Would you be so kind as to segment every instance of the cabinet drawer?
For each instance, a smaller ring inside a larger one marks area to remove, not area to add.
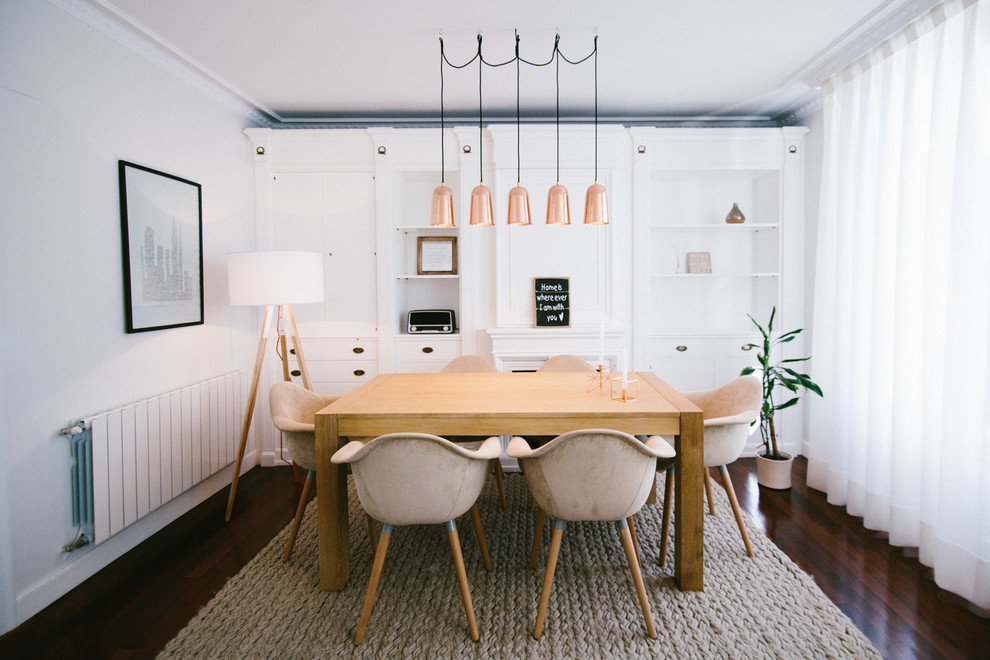
[[[701,339],[692,337],[659,337],[649,339],[650,355],[666,358],[704,358],[716,355],[719,340],[705,338]]]
[[[307,362],[310,378],[313,383],[320,382],[335,382],[360,384],[378,375],[378,364],[376,360],[312,360],[307,357]],[[293,376],[298,376],[299,366],[294,360],[290,360],[290,371]]]
[[[460,355],[460,349],[461,345],[460,338],[444,338],[433,337],[429,338],[404,339],[395,341],[396,363],[411,361],[427,361],[444,363]]]
[[[303,352],[308,364],[314,361],[327,360],[347,360],[352,359],[377,361],[377,339],[371,338],[337,339],[315,338],[301,338]],[[288,345],[290,356],[295,356],[295,351],[290,341]]]

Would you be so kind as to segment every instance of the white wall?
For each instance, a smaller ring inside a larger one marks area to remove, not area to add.
[[[253,336],[251,312],[227,305],[225,254],[253,247],[252,179],[242,116],[48,2],[4,0],[0,8],[0,201],[0,356],[0,590],[0,633],[20,623],[229,481],[229,471],[96,548],[65,554],[59,549],[72,538],[68,442],[56,432],[73,419],[251,365]],[[129,160],[202,184],[206,324],[199,326],[127,335],[124,331],[120,223],[116,160]]]

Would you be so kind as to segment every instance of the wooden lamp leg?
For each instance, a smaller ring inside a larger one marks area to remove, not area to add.
[[[231,485],[225,517],[225,521],[229,521],[231,514],[248,434],[253,416],[259,382],[267,341],[266,332],[271,320],[274,306],[267,306],[261,332],[252,379],[247,402]]]
[[[293,347],[296,353],[297,361],[302,377],[304,387],[308,390],[313,391],[307,365],[304,357],[297,327],[291,305],[286,304],[284,307],[287,313],[290,323],[292,335],[292,341]]]

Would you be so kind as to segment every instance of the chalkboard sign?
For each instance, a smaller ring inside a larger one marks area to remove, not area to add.
[[[569,309],[570,305],[569,292],[569,278],[534,278],[535,284],[535,295],[536,327],[569,326]]]

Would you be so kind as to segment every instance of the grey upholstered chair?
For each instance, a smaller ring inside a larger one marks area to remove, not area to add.
[[[463,355],[451,360],[440,371],[444,373],[498,373],[496,367],[486,359],[475,355]],[[494,458],[492,462],[492,470],[495,475],[500,504],[503,509],[507,507],[504,485],[504,475],[501,464],[500,458]],[[452,441],[463,445],[467,448],[477,448],[489,436],[459,436],[448,438]]]
[[[282,561],[287,562],[290,558],[301,520],[316,475],[315,434],[315,413],[339,398],[335,396],[323,396],[291,382],[277,382],[272,385],[269,395],[269,401],[273,424],[282,432],[294,463],[308,472],[290,531],[289,537]],[[369,539],[374,549],[377,536],[373,519],[367,517]]]
[[[566,521],[614,521],[619,531],[650,638],[657,637],[634,545],[627,522],[645,503],[652,489],[658,464],[673,461],[674,450],[659,436],[650,437],[645,443],[628,434],[613,430],[591,429],[565,433],[539,448],[532,449],[523,438],[514,437],[507,448],[508,455],[518,459],[531,491],[540,508],[555,519],[547,563],[533,636],[538,639],[542,633],[554,572]],[[537,535],[542,532],[542,522],[537,525]],[[539,539],[534,537],[534,547],[538,547]]]
[[[710,513],[715,514],[708,468],[717,467],[727,494],[748,555],[754,556],[753,550],[726,465],[738,459],[754,429],[753,424],[758,418],[762,404],[762,382],[757,376],[741,376],[714,390],[683,393],[686,397],[704,412],[704,449],[705,485]],[[668,539],[673,490],[674,469],[671,465],[667,469],[660,555],[661,565],[665,560]]]
[[[331,459],[334,464],[350,464],[358,497],[369,515],[383,523],[366,595],[354,641],[357,646],[363,639],[371,613],[391,534],[396,525],[443,524],[446,528],[472,640],[477,641],[479,636],[462,556],[455,520],[469,510],[486,568],[492,570],[476,504],[487,475],[489,461],[500,454],[500,444],[497,438],[490,438],[475,452],[436,436],[416,433],[404,434],[399,433],[381,436],[367,443],[351,442],[338,450]]]

